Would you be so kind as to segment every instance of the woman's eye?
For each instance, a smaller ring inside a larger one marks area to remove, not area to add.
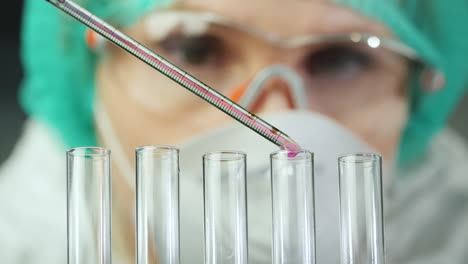
[[[372,55],[355,47],[331,46],[333,47],[328,47],[315,51],[306,58],[304,65],[308,74],[315,76],[321,76],[332,78],[351,78],[371,67],[373,62],[371,56]]]
[[[172,36],[158,44],[164,49],[164,51],[173,56],[179,61],[190,66],[204,66],[215,65],[221,62],[223,52],[221,42],[218,38],[208,35],[204,36],[196,36],[192,37],[182,36]]]

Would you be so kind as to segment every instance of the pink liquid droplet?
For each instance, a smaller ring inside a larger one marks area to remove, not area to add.
[[[286,142],[281,148],[281,150],[291,151],[288,153],[288,157],[291,158],[293,158],[297,156],[299,153],[298,151],[302,149],[301,148],[298,144],[290,142]]]

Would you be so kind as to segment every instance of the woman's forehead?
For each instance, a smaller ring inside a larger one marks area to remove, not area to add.
[[[276,0],[181,0],[172,8],[177,9],[184,9],[211,12],[227,17],[239,23],[252,25],[267,32],[274,32],[278,35],[283,37],[312,34],[336,34],[352,32],[364,32],[390,38],[392,35],[391,31],[381,23],[365,16],[350,8],[324,0],[290,0],[286,1]]]

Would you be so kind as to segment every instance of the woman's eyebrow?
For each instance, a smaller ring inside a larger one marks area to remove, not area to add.
[[[321,12],[317,12],[317,15],[313,18],[307,21],[305,25],[304,24],[305,31],[314,32],[320,32],[323,34],[334,34],[343,33],[362,32],[383,37],[393,37],[394,35],[389,28],[379,21],[359,13],[355,10],[347,7],[340,6],[336,4],[331,4],[331,6],[324,6],[324,10]]]
[[[290,21],[294,26],[294,32],[289,30],[290,36],[317,34],[339,34],[357,32],[367,33],[373,35],[390,38],[394,37],[392,31],[379,21],[361,14],[357,10],[334,3],[321,3],[313,6],[311,15],[304,19],[299,19],[291,15],[291,20],[282,20],[282,23],[289,23],[283,21]],[[202,6],[199,4],[188,1],[180,1],[169,7],[169,10],[191,11],[213,13],[227,18],[239,24],[250,24],[259,20],[259,12],[254,12],[237,16],[233,15],[236,13],[229,9],[229,13],[223,14],[224,10],[216,8]],[[267,32],[272,30],[264,26],[255,24],[254,26]],[[302,4],[307,4],[307,3],[301,0]]]

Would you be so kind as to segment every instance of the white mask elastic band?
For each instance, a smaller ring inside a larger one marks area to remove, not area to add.
[[[126,156],[123,147],[116,134],[110,118],[107,113],[103,104],[99,102],[96,103],[95,113],[96,123],[98,134],[102,135],[101,136],[102,144],[112,150],[112,154],[115,166],[119,169],[125,179],[130,187],[134,189],[134,180],[133,176],[135,170]]]

